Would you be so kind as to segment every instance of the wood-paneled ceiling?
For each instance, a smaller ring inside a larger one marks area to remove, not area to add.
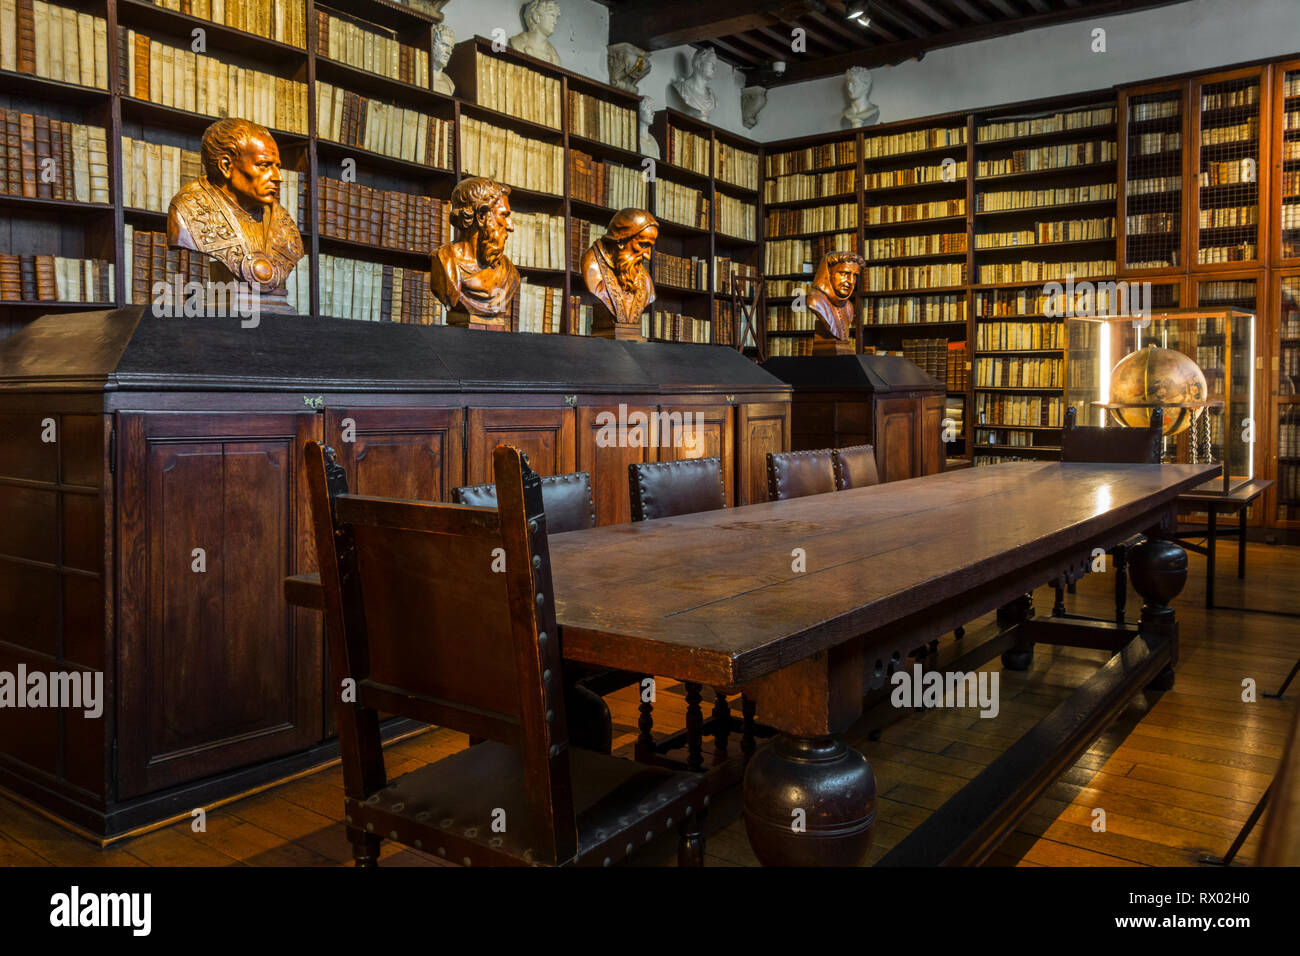
[[[869,67],[888,65],[923,56],[927,50],[1015,33],[1043,26],[1131,12],[1188,0],[868,0],[865,21],[847,18],[846,0],[602,0],[610,9],[610,43],[628,42],[651,51],[681,44],[714,46],[721,58],[746,71],[749,82],[772,86],[841,73],[853,64]],[[792,49],[794,29],[802,29],[806,48],[798,52]],[[775,61],[785,61],[785,73],[778,76],[769,67]]]

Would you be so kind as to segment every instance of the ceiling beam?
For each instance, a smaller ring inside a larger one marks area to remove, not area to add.
[[[967,0],[951,0],[954,6],[970,19],[977,23],[987,23],[990,19],[988,15],[982,10],[974,6]]]
[[[763,57],[750,50],[740,48],[736,43],[736,38],[729,37],[725,39],[718,38],[710,42],[717,48],[720,56],[743,69],[751,69],[759,67],[764,63]]]
[[[1030,6],[1036,11],[1042,13],[1051,11],[1051,4],[1045,0],[1027,0]]]
[[[875,46],[858,51],[827,57],[791,61],[779,85],[784,85],[844,73],[850,66],[861,65],[869,68],[895,64],[918,56],[929,50],[1012,34],[1054,24],[1115,15],[1188,2],[1188,0],[1101,0],[1085,8],[1055,9],[1047,13],[1022,16],[1013,21],[997,21],[969,26],[923,38]]]
[[[1012,18],[1018,18],[1023,16],[1023,12],[1010,4],[1008,0],[989,0],[989,2],[1006,16]]]
[[[835,4],[827,3],[828,11],[825,15],[814,14],[812,16],[830,20],[837,24],[836,29],[850,36],[865,37],[870,41],[872,33],[876,34],[886,42],[901,42],[902,38],[895,34],[882,24],[878,18],[871,16],[869,25],[865,30],[855,22],[850,21],[846,15],[843,0],[838,0]],[[871,45],[858,42],[853,45]]]
[[[793,20],[813,6],[821,6],[817,0],[693,0],[626,0],[610,9],[609,32],[610,43],[628,42],[650,51],[678,45],[702,43],[771,25],[782,20]]]
[[[932,4],[922,0],[909,0],[910,6],[931,21],[945,30],[957,29],[958,24]]]
[[[890,21],[910,33],[913,37],[922,38],[932,35],[936,31],[928,29],[898,10],[895,6],[877,2],[869,6],[868,15],[873,23],[880,17]]]
[[[755,31],[749,31],[732,39],[739,40],[765,55],[768,59],[789,60],[795,56],[790,48],[788,38],[783,44],[778,34],[776,43],[772,43],[770,39],[762,29]]]

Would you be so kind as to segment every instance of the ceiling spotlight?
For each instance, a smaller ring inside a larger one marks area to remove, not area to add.
[[[858,21],[860,25],[867,26],[870,22],[867,9],[868,5],[867,0],[846,0],[845,8],[847,19]]]

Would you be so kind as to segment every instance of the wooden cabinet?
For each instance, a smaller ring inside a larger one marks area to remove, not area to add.
[[[466,484],[471,485],[493,482],[492,453],[498,444],[508,444],[518,447],[528,458],[530,467],[540,475],[564,474],[575,470],[575,411],[572,407],[550,408],[527,408],[471,407],[468,411],[468,438],[466,446]]]
[[[734,477],[732,409],[727,405],[662,405],[658,408],[660,419],[659,438],[657,461],[670,461],[717,457],[721,460],[726,501],[734,503]]]
[[[350,489],[359,494],[371,494],[417,500],[450,501],[452,488],[461,482],[463,471],[463,449],[464,411],[460,408],[344,406],[326,409],[324,415],[325,442],[336,450],[338,459],[347,472]]]
[[[490,482],[491,451],[501,441],[518,445],[542,475],[589,470],[601,524],[629,520],[627,464],[667,457],[720,455],[729,490],[738,468],[747,476],[745,497],[754,495],[753,471],[767,451],[786,448],[790,389],[734,351],[717,347],[613,342],[555,335],[489,335],[466,330],[265,315],[256,331],[218,322],[161,320],[134,309],[41,318],[0,344],[0,620],[0,669],[87,670],[104,674],[104,712],[98,719],[50,709],[0,709],[0,785],[89,831],[112,836],[321,763],[337,753],[331,738],[335,689],[327,679],[320,615],[288,607],[282,596],[283,578],[315,569],[303,465],[303,445],[319,439],[335,448],[353,492],[445,502],[456,485]],[[620,404],[674,421],[700,414],[694,442],[667,449],[599,439],[600,412],[611,412],[617,426]],[[39,438],[47,418],[56,422],[57,441]]]
[[[658,408],[654,405],[643,402],[625,403],[618,405],[603,404],[579,407],[576,412],[576,471],[586,471],[591,477],[597,525],[628,523],[631,519],[629,480],[629,465],[655,460],[655,451],[648,441],[628,441],[628,431],[641,420],[648,421]],[[620,421],[626,426],[620,431]]]
[[[790,449],[790,407],[783,403],[746,403],[736,407],[736,505],[741,506],[763,502],[769,499],[766,469],[766,456],[770,453],[777,453]]]
[[[302,498],[301,447],[316,436],[317,416],[310,414],[200,414],[124,413],[117,416],[121,450],[118,575],[124,586],[120,615],[117,720],[130,731],[119,735],[117,797],[127,798],[305,747],[320,738],[322,719],[320,684],[322,655],[314,627],[299,627],[297,612],[284,604],[279,581],[302,568],[304,531],[296,508]]]
[[[848,355],[769,359],[763,367],[794,387],[791,409],[791,448],[801,450],[874,444],[881,482],[894,481],[943,471],[945,457],[942,438],[945,409],[945,385],[924,374],[916,365],[900,357],[884,355]]]

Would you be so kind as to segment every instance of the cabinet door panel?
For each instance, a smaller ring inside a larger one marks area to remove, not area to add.
[[[680,416],[671,418],[672,427],[659,426],[657,438],[657,460],[665,461],[715,457],[721,457],[726,501],[735,502],[732,407],[725,405],[673,406],[663,405],[659,410],[661,415]]]
[[[638,441],[634,444],[625,439],[638,439],[637,419],[631,417],[638,413],[649,417],[656,410],[655,406],[636,405],[624,408],[624,416],[632,421],[623,435],[611,435],[607,428],[608,418],[601,419],[602,414],[612,415],[616,424],[619,418],[619,408],[582,407],[577,410],[577,446],[576,470],[588,472],[591,476],[597,524],[602,525],[631,522],[631,512],[628,468],[630,464],[649,462],[654,459],[648,441]]]
[[[325,418],[326,442],[335,448],[348,476],[349,488],[353,493],[416,500],[451,501],[451,489],[464,482],[462,447],[463,409],[455,408],[361,407],[329,409]]]
[[[918,403],[912,399],[888,399],[877,402],[877,460],[882,472],[880,477],[882,482],[894,481],[914,477],[918,474],[919,452],[917,445],[917,433]]]
[[[494,482],[492,459],[494,448],[502,443],[517,446],[529,459],[530,467],[540,475],[566,474],[575,471],[575,410],[571,408],[469,408],[468,413],[468,436],[466,460],[466,484],[471,485]]]
[[[317,434],[316,416],[308,414],[122,414],[119,423],[121,455],[120,578],[122,582],[118,797],[125,798],[302,749],[317,741],[321,728],[321,650],[318,631],[283,602],[282,578],[301,569],[306,548],[300,517],[302,445]]]
[[[945,446],[942,436],[944,419],[946,414],[946,396],[930,396],[921,399],[920,434],[918,438],[921,451],[921,475],[938,474],[944,470]]]
[[[790,442],[790,405],[778,403],[754,403],[737,406],[736,440],[737,444],[736,505],[743,506],[768,500],[766,457],[768,453],[778,453],[788,450]]]

